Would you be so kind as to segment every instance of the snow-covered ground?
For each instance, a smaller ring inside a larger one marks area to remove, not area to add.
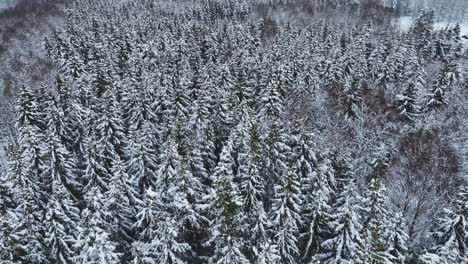
[[[410,28],[414,20],[414,17],[408,16],[404,16],[399,18],[396,20],[396,25],[399,26],[402,31],[408,31]],[[439,28],[452,27],[455,25],[453,22],[436,22],[435,24],[435,28]],[[468,21],[464,21],[460,23],[462,36],[464,35],[468,35]],[[463,38],[463,41],[466,47],[468,47],[468,40]]]
[[[12,7],[15,5],[16,1],[14,0],[0,0],[0,10],[5,8]]]

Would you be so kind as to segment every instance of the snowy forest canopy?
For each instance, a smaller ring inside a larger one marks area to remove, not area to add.
[[[402,32],[392,24],[396,10],[393,1],[281,0],[81,0],[55,6],[53,15],[44,15],[53,1],[43,1],[45,6],[12,10],[0,17],[2,83],[6,88],[3,107],[14,113],[14,125],[7,133],[13,142],[8,148],[8,163],[0,181],[0,263],[154,264],[159,263],[358,264],[449,264],[468,263],[468,162],[468,103],[467,54],[458,24],[436,29],[437,11],[421,11],[408,31]],[[16,21],[16,12],[30,12],[32,18]]]

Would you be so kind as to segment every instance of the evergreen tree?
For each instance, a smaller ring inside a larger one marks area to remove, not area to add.
[[[145,121],[151,121],[156,119],[156,115],[153,111],[152,103],[155,101],[152,94],[143,82],[142,77],[140,72],[137,72],[135,77],[132,80],[129,89],[122,96],[123,107],[122,107],[124,119],[124,123],[126,127],[130,130],[138,130],[142,129],[142,126]],[[117,114],[118,109],[114,109],[113,113]]]
[[[383,65],[383,47],[379,44],[372,52],[368,60],[368,67],[370,71],[368,74],[373,80],[377,80],[383,78],[381,77]]]
[[[276,121],[283,116],[284,109],[284,100],[281,89],[281,76],[279,76],[280,72],[278,71],[271,71],[267,75],[261,90],[258,115],[260,120],[267,123],[271,123]]]
[[[74,263],[73,259],[75,255],[73,246],[76,244],[76,224],[79,219],[79,211],[70,199],[69,194],[57,178],[52,181],[52,193],[47,206],[48,210],[45,217],[46,232],[44,240],[48,251],[48,263],[57,263],[59,264]]]
[[[127,171],[138,190],[140,194],[144,192],[150,187],[154,188],[156,180],[156,167],[159,163],[159,162],[156,150],[156,139],[152,133],[151,126],[148,121],[144,121],[140,130],[132,131],[130,137],[130,141],[126,149],[127,163],[126,165]]]
[[[335,178],[336,193],[334,198],[336,199],[336,196],[338,196],[346,189],[348,184],[353,178],[353,168],[351,163],[350,165],[349,157],[345,155],[339,155],[337,149],[333,148],[326,155],[329,162],[329,166],[334,174]]]
[[[329,220],[330,203],[335,194],[335,183],[334,176],[327,158],[321,157],[320,163],[317,153],[317,147],[313,141],[313,134],[304,133],[300,138],[296,152],[300,152],[297,159],[300,167],[301,191],[303,195],[303,201],[301,209],[301,213],[303,221],[301,228],[301,251],[303,261],[309,261],[316,254],[322,251],[321,245],[325,240],[329,232],[327,224]]]
[[[408,251],[408,246],[407,244],[408,240],[408,236],[405,223],[403,218],[401,214],[398,213],[391,217],[391,223],[386,232],[385,236],[389,246],[387,250],[388,255],[391,262],[397,264],[402,264],[406,263],[406,258]]]
[[[168,73],[164,72],[165,76],[164,75],[165,82],[163,85],[161,93],[164,93],[161,110],[163,114],[163,125],[167,131],[172,131],[167,134],[177,134],[178,125],[179,126],[183,124],[187,121],[189,112],[190,100],[188,93],[189,89],[187,88],[189,84],[189,80],[187,80],[187,76],[180,76],[180,74],[172,74],[169,69]],[[188,69],[184,69],[188,72]]]
[[[251,257],[253,262],[258,263],[278,263],[281,259],[279,255],[278,247],[271,237],[273,226],[269,218],[262,205],[260,203],[256,209],[255,218],[251,217],[250,219],[254,219],[255,221],[252,226],[247,227],[252,231],[251,236],[247,236],[246,241],[249,241],[251,245],[252,256]]]
[[[382,183],[381,182],[382,179],[384,179],[388,171],[389,163],[389,161],[391,157],[388,149],[384,142],[382,143],[374,149],[373,157],[370,163],[371,169],[372,170],[369,175],[369,179],[371,182],[371,186],[372,184],[372,180],[377,181],[377,185],[381,187]],[[385,192],[384,190],[381,191]]]
[[[213,145],[215,148],[216,156],[218,156],[222,150],[222,146],[229,136],[230,132],[237,120],[235,112],[239,111],[242,107],[237,99],[236,91],[234,88],[234,77],[231,72],[231,71],[227,65],[223,65],[220,70],[219,77],[214,84],[212,83],[210,87],[205,88],[206,92],[210,94],[207,98],[210,98],[209,106],[210,112],[209,124],[210,128],[211,139],[206,140],[209,145]]]
[[[280,178],[279,181],[275,187],[275,190],[271,212],[272,222],[274,230],[274,241],[278,246],[279,254],[281,258],[281,263],[296,263],[299,258],[298,238],[301,221],[300,213],[301,209],[302,197],[300,186],[300,182],[299,173],[300,167],[297,163],[292,165],[288,173]]]
[[[209,128],[206,128],[206,130],[200,131],[196,129],[192,132],[197,135],[192,135],[188,143],[188,152],[187,156],[189,157],[187,161],[191,173],[201,184],[205,186],[203,190],[207,191],[211,183],[210,174],[214,169],[216,158],[213,139],[210,132]]]
[[[0,235],[0,261],[4,262],[7,264],[14,264],[18,263],[16,253],[17,255],[16,248],[18,245],[18,238],[15,233],[15,223],[19,221],[18,216],[19,216],[15,210],[17,208],[18,204],[11,190],[11,182],[10,184],[6,181],[6,177],[2,177],[0,180]]]
[[[33,49],[22,52],[1,50],[3,87],[17,98],[15,131],[11,131],[14,145],[8,152],[10,160],[6,173],[0,183],[0,263],[124,263],[143,264],[166,263],[255,263],[266,264],[307,263],[378,264],[420,262],[449,264],[466,262],[466,195],[461,195],[436,223],[433,239],[423,239],[422,234],[432,219],[429,208],[430,192],[448,190],[463,182],[457,180],[465,165],[458,164],[451,145],[456,145],[457,154],[462,154],[464,99],[463,92],[463,50],[460,26],[441,28],[435,26],[436,12],[424,11],[407,32],[398,32],[395,26],[387,24],[394,0],[341,0],[129,1],[72,1],[65,6],[64,21],[46,37],[45,55]],[[353,149],[356,145],[369,144],[376,140],[401,144],[399,149],[381,149],[368,160],[365,148]],[[431,130],[422,151],[412,130],[420,124]],[[5,17],[15,26],[1,34],[8,39],[28,23],[14,23],[17,9]],[[391,202],[402,207],[405,214],[415,212],[411,230],[407,233],[406,220],[394,211]],[[429,177],[423,188],[413,189],[415,183],[395,180],[402,175],[420,181],[422,175]],[[298,9],[315,16],[278,16],[278,12]],[[33,14],[52,4],[45,0],[27,11]],[[388,179],[391,197],[387,200],[382,179]],[[365,22],[351,16],[357,12],[366,16]],[[407,193],[401,197],[395,190],[402,186]],[[340,130],[340,115],[345,117],[345,128]],[[420,254],[431,241],[435,244],[426,253]],[[364,203],[359,197],[362,190],[368,195]],[[445,205],[445,195],[433,207]],[[340,149],[323,152],[330,144]],[[352,119],[360,119],[359,126],[351,125]],[[358,190],[357,183],[372,185]],[[447,141],[449,133],[461,134]],[[19,76],[9,72],[20,68]],[[438,123],[433,113],[425,112],[437,110]],[[453,125],[441,126],[446,119]],[[258,13],[265,18],[255,22]],[[448,177],[432,177],[441,173]]]
[[[56,98],[57,102],[56,104],[58,109],[54,112],[58,114],[62,113],[61,120],[62,126],[58,135],[62,141],[65,147],[70,151],[80,151],[80,145],[79,145],[83,135],[82,134],[83,127],[82,126],[82,122],[78,113],[78,109],[76,109],[76,105],[69,86],[63,79],[64,78],[57,74],[55,81],[55,89],[57,93]],[[49,118],[49,123],[51,120]]]
[[[440,263],[464,263],[468,261],[468,255],[467,257],[468,247],[467,239],[468,237],[468,226],[467,222],[468,212],[468,191],[463,186],[456,196],[453,202],[453,210],[446,209],[441,219],[438,220],[435,230],[433,234],[435,243],[436,245],[432,251],[442,260]],[[430,259],[427,254],[422,259]],[[433,263],[427,261],[423,263]]]
[[[45,159],[44,170],[41,176],[43,179],[45,185],[48,186],[52,181],[56,181],[63,185],[72,196],[73,199],[77,200],[81,195],[80,193],[81,185],[78,178],[77,171],[72,159],[73,157],[63,145],[59,138],[53,131],[49,131],[48,140],[46,144],[46,149],[44,157]],[[52,193],[50,188],[54,185],[45,188],[45,190]]]
[[[338,54],[335,54],[332,60],[333,61],[327,61],[327,64],[324,70],[323,77],[323,83],[327,89],[328,90],[333,94],[337,94],[339,90],[340,91],[341,91],[345,83],[345,75],[343,70],[338,64]]]
[[[418,114],[419,109],[417,99],[418,92],[420,85],[417,78],[412,78],[405,83],[403,89],[401,93],[397,95],[397,106],[401,116],[407,120],[414,121]]]
[[[30,199],[35,201],[40,208],[44,207],[44,190],[40,187],[41,181],[40,176],[43,170],[44,164],[43,124],[42,116],[45,114],[39,110],[37,106],[37,98],[30,89],[23,87],[18,96],[16,121],[15,126],[18,134],[17,147],[12,154],[12,169],[10,177],[14,188],[23,190],[30,194]]]
[[[436,78],[437,79],[433,82],[432,89],[427,99],[426,108],[429,110],[439,109],[447,104],[447,97],[446,93],[450,86],[449,76],[450,74],[450,69],[447,63]]]
[[[135,220],[136,213],[135,209],[141,204],[137,191],[132,184],[130,177],[125,171],[123,162],[118,157],[114,163],[112,169],[112,176],[109,185],[109,191],[104,194],[104,210],[109,213],[109,220],[105,223],[107,224],[106,228],[109,232],[109,238],[116,242],[117,242],[116,251],[122,254],[122,259],[126,261],[130,253],[131,243],[135,240],[133,226]]]
[[[427,252],[420,257],[419,261],[424,264],[448,264],[448,262],[446,262],[444,258],[436,254]]]
[[[432,58],[433,52],[431,45],[431,40],[433,33],[434,20],[435,16],[434,15],[434,11],[425,11],[416,19],[410,31],[415,37],[416,43],[416,47],[419,53],[426,59]]]
[[[243,202],[244,210],[247,215],[254,213],[262,201],[264,196],[264,181],[262,177],[260,168],[261,156],[261,145],[259,132],[256,123],[248,113],[246,117],[247,120],[240,122],[236,130],[234,141],[238,143],[237,150],[238,178],[241,182],[240,187],[240,192]]]
[[[330,214],[331,208],[329,204],[334,196],[333,190],[329,189],[324,178],[319,176],[318,176],[316,181],[312,182],[311,189],[302,191],[304,195],[303,218],[307,221],[302,233],[301,236],[304,242],[302,247],[303,257],[304,260],[308,260],[314,254],[318,254],[323,251],[322,245],[329,236],[331,234],[327,223],[332,219]],[[324,168],[322,168],[317,172],[322,175],[326,174],[329,169],[324,163]]]
[[[366,242],[368,249],[367,262],[376,264],[380,263],[384,264],[389,262],[389,259],[387,255],[387,246],[385,233],[389,225],[389,214],[386,210],[385,202],[386,196],[386,190],[379,178],[375,178],[371,180],[368,192],[367,204],[368,215],[364,227]]]
[[[250,83],[248,79],[248,73],[249,69],[247,69],[246,65],[241,58],[237,58],[233,67],[233,73],[232,73],[234,77],[232,90],[234,93],[234,100],[233,105],[241,105],[242,103],[251,104],[252,102],[253,90]],[[274,93],[274,91],[269,91],[269,93]]]
[[[360,198],[357,193],[356,187],[354,182],[350,181],[345,187],[343,191],[339,196],[333,207],[335,209],[332,213],[332,222],[330,222],[330,227],[333,231],[332,238],[329,239],[323,242],[322,246],[324,250],[321,256],[323,263],[332,264],[337,263],[364,263],[365,259],[365,241],[362,235],[362,227],[361,222],[362,220],[360,204]]]
[[[103,98],[100,107],[97,111],[98,116],[96,122],[93,126],[95,127],[95,136],[97,147],[99,152],[100,164],[110,174],[113,162],[118,157],[123,157],[123,152],[126,142],[126,138],[124,132],[124,125],[122,119],[122,113],[115,94],[109,96],[107,92]]]
[[[151,246],[147,247],[151,241],[156,235],[157,224],[160,219],[158,212],[158,206],[156,198],[157,194],[150,188],[142,195],[142,201],[141,205],[137,208],[136,221],[132,227],[137,234],[137,241],[134,242],[132,247],[137,251],[133,256],[134,260],[140,258],[151,258]]]
[[[183,237],[182,231],[184,224],[183,219],[179,223],[180,215],[180,208],[176,207],[181,205],[180,199],[176,200],[173,204],[165,205],[156,197],[157,193],[153,192],[150,187],[144,195],[144,204],[137,216],[137,221],[135,226],[139,232],[139,240],[132,245],[137,250],[133,254],[133,262],[138,263],[152,263],[156,260],[156,263],[187,263],[188,253],[192,252],[189,244],[181,240]],[[176,209],[179,210],[173,213],[168,210]]]
[[[108,189],[108,183],[111,177],[107,169],[102,166],[99,161],[99,154],[95,140],[91,139],[87,139],[86,145],[87,145],[85,160],[86,167],[83,176],[84,186],[83,190],[85,194],[97,186],[104,194]],[[86,197],[90,197],[89,195]]]
[[[109,213],[103,209],[103,196],[98,187],[93,187],[87,194],[88,208],[83,210],[78,232],[77,242],[75,245],[76,254],[74,259],[74,263],[83,264],[115,264],[120,263],[121,254],[117,253],[116,250],[117,244],[110,237],[109,233],[105,230],[105,226],[108,220]]]
[[[214,191],[208,197],[211,202],[210,206],[212,214],[210,227],[211,235],[208,244],[213,245],[214,252],[209,261],[211,263],[223,264],[234,263],[250,263],[245,256],[243,250],[245,243],[242,238],[242,228],[244,220],[241,210],[242,203],[238,187],[235,183],[233,171],[234,161],[232,157],[232,144],[229,140],[223,149],[219,163],[214,173]]]
[[[360,112],[359,106],[361,99],[360,82],[357,80],[353,80],[349,78],[348,78],[344,86],[344,92],[343,90],[344,95],[343,99],[344,111],[344,116],[347,118],[355,118],[359,116],[359,110]]]
[[[14,213],[9,215],[12,225],[13,223],[10,237],[15,243],[13,261],[24,263],[41,263],[47,261],[47,253],[43,239],[45,235],[44,214],[48,197],[45,189],[48,185],[44,184],[42,175],[44,167],[44,147],[43,140],[44,118],[45,114],[38,106],[38,102],[39,98],[29,89],[24,87],[20,92],[17,107],[17,114],[15,126],[18,134],[17,145],[11,149],[6,177],[11,186],[13,196],[18,202],[18,206],[15,208]]]
[[[270,237],[272,225],[264,208],[265,190],[265,182],[261,174],[261,145],[259,132],[255,119],[250,113],[251,109],[244,104],[243,115],[240,117],[241,121],[238,125],[234,135],[234,142],[237,142],[236,149],[238,169],[238,173],[237,177],[240,182],[240,194],[243,206],[243,211],[246,215],[246,224],[245,228],[253,231],[245,235],[246,246],[246,256],[253,262],[262,262],[270,261],[273,263],[278,260],[277,249]]]
[[[16,122],[16,127],[21,134],[23,129],[30,129],[36,131],[43,129],[44,125],[41,121],[41,116],[46,113],[41,112],[37,105],[38,97],[30,88],[23,86],[20,90],[18,94],[18,99],[16,107],[17,111]],[[33,126],[32,128],[28,126]]]
[[[161,250],[158,254],[162,256],[161,261],[166,262],[188,261],[188,256],[193,255],[192,249],[189,243],[197,244],[193,235],[197,233],[204,221],[202,217],[199,213],[199,208],[201,204],[202,186],[198,179],[191,174],[186,161],[182,160],[178,154],[175,143],[171,141],[167,142],[162,164],[157,179],[156,190],[161,196],[158,202],[161,209],[161,223],[158,229],[155,243],[159,244]]]
[[[151,263],[155,261],[157,263],[175,263],[179,264],[186,263],[186,258],[187,253],[191,251],[189,244],[179,241],[180,235],[180,224],[173,218],[170,218],[161,220],[156,231],[157,233],[156,237],[148,244],[143,244],[141,249],[145,251],[144,255],[145,255],[147,259],[151,259]]]
[[[262,175],[266,175],[265,184],[265,189],[266,197],[273,197],[274,193],[274,187],[287,172],[290,156],[288,156],[291,152],[290,148],[287,144],[287,135],[281,123],[275,121],[263,142]],[[269,208],[271,204],[264,204]]]

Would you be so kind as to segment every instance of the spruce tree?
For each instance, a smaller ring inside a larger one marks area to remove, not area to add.
[[[411,28],[410,33],[415,36],[416,43],[416,47],[419,53],[426,59],[432,58],[433,52],[431,45],[431,38],[433,34],[434,18],[434,11],[425,11],[417,18]]]
[[[432,89],[427,97],[426,110],[432,110],[439,109],[442,107],[447,105],[447,92],[450,86],[450,82],[449,78],[451,73],[448,62],[441,70],[434,81],[432,85]]]
[[[280,72],[271,70],[263,81],[262,88],[260,96],[259,109],[258,115],[260,120],[267,123],[266,125],[270,124],[275,121],[282,117],[284,110],[284,100],[281,89],[281,76],[279,76]]]
[[[362,219],[360,204],[362,202],[357,192],[356,184],[351,180],[345,185],[343,190],[339,195],[337,200],[333,207],[332,216],[332,222],[330,222],[330,227],[333,232],[331,238],[323,242],[322,246],[324,250],[321,255],[322,261],[327,264],[350,263],[365,263],[365,251],[366,244],[362,234],[363,228],[361,223]]]
[[[359,81],[354,79],[348,78],[347,79],[344,86],[343,95],[343,100],[344,114],[345,118],[350,119],[352,119],[358,117],[360,112],[359,105],[362,99],[361,98],[361,93],[360,88],[361,90],[361,85]]]
[[[251,110],[245,103],[240,119],[242,120],[238,125],[234,134],[234,140],[237,157],[236,162],[238,165],[237,174],[237,178],[240,183],[240,194],[243,206],[242,210],[246,215],[245,228],[253,231],[245,235],[246,246],[246,255],[251,261],[256,262],[269,261],[274,262],[279,259],[277,253],[277,249],[270,237],[272,229],[272,225],[264,208],[265,192],[265,181],[262,176],[261,171],[261,145],[260,136],[255,118],[250,114]]]
[[[161,196],[158,201],[161,212],[161,223],[157,230],[156,241],[153,242],[160,244],[160,249],[164,251],[159,253],[166,261],[190,261],[189,256],[193,255],[191,244],[197,246],[197,242],[194,236],[205,222],[200,213],[200,209],[202,196],[202,186],[198,179],[192,175],[188,167],[188,163],[179,156],[176,144],[172,141],[168,141],[166,144],[161,166],[157,176],[156,190]]]
[[[190,263],[186,261],[188,252],[192,250],[188,243],[179,241],[181,236],[180,231],[181,227],[181,223],[177,222],[176,218],[171,217],[170,215],[166,215],[167,218],[162,219],[159,223],[156,231],[157,233],[156,237],[153,239],[149,245],[144,245],[144,247],[148,247],[148,251],[152,252],[151,257],[157,263],[179,263],[177,264]]]
[[[286,175],[283,175],[275,186],[274,193],[273,204],[271,210],[271,216],[273,227],[274,241],[278,246],[279,254],[281,259],[281,263],[296,263],[299,258],[298,238],[299,232],[299,227],[301,223],[301,217],[300,217],[302,198],[299,175],[300,165],[295,162],[291,167]]]
[[[108,221],[109,213],[103,209],[104,201],[103,196],[99,187],[94,187],[88,191],[86,199],[88,202],[87,208],[82,211],[77,240],[75,247],[77,254],[75,254],[74,263],[83,264],[115,264],[120,263],[121,258],[121,254],[116,253],[117,243],[110,238],[110,234],[105,227]]]
[[[262,175],[266,175],[265,184],[265,189],[266,197],[273,197],[275,184],[277,184],[287,173],[290,156],[287,155],[291,153],[290,147],[288,145],[288,136],[285,131],[283,125],[279,121],[275,121],[272,126],[263,142]],[[268,204],[265,204],[268,208],[272,205]]]
[[[321,245],[325,240],[329,232],[327,224],[329,220],[330,203],[335,194],[335,181],[333,173],[328,160],[326,157],[320,157],[317,152],[318,150],[316,145],[313,141],[313,134],[307,133],[303,133],[300,137],[296,151],[298,154],[297,161],[300,165],[301,191],[303,195],[303,202],[301,208],[301,213],[303,221],[301,228],[301,247],[302,260],[307,262],[316,254],[322,251]]]
[[[45,161],[44,170],[41,176],[43,179],[45,185],[48,186],[52,181],[56,181],[62,184],[67,189],[68,193],[72,195],[72,199],[78,200],[81,196],[81,185],[77,173],[77,169],[73,162],[71,153],[67,150],[58,137],[53,131],[49,131],[47,137],[48,139],[45,145],[46,149],[44,154]],[[45,188],[46,191],[51,192],[51,186]]]
[[[19,263],[16,254],[17,254],[16,249],[18,245],[18,238],[15,233],[16,222],[19,221],[18,217],[20,216],[15,210],[18,205],[18,201],[16,201],[11,189],[13,185],[5,180],[8,179],[4,176],[0,178],[0,237],[0,260],[8,264],[14,264]]]
[[[417,99],[418,91],[420,89],[420,85],[417,77],[413,77],[404,84],[403,89],[400,94],[397,95],[397,106],[401,116],[405,119],[409,121],[414,121],[418,114],[419,110]]]
[[[406,260],[408,252],[408,236],[405,223],[403,217],[401,213],[397,213],[392,217],[390,217],[391,222],[385,233],[385,237],[388,242],[388,246],[387,253],[389,258],[393,263],[398,264],[402,264],[406,263]]]
[[[45,218],[46,231],[44,241],[48,250],[48,263],[54,263],[61,264],[74,263],[75,252],[73,248],[76,242],[76,237],[77,233],[76,224],[79,220],[79,211],[70,198],[70,195],[58,179],[54,179],[52,183],[52,190],[47,207],[48,209]]]
[[[149,188],[145,193],[142,207],[137,215],[137,220],[135,227],[139,234],[138,239],[133,245],[135,252],[133,252],[133,262],[140,263],[152,263],[155,261],[158,263],[187,263],[191,249],[190,245],[184,241],[182,231],[185,223],[180,216],[180,212],[177,207],[181,205],[179,199],[172,204],[163,204],[162,198],[157,197],[158,194]],[[168,211],[174,209],[178,210],[174,212]]]
[[[12,179],[9,179],[14,183],[14,188],[21,189],[28,192],[31,196],[30,198],[36,202],[39,207],[44,207],[44,191],[41,185],[41,176],[44,166],[44,133],[43,129],[44,123],[42,117],[46,114],[37,107],[38,99],[29,88],[23,87],[18,95],[17,112],[15,123],[15,127],[18,135],[17,144],[17,148],[13,149],[12,156],[12,168],[10,165]]]
[[[278,263],[281,259],[279,255],[278,246],[271,237],[273,226],[271,221],[264,209],[260,204],[255,214],[253,226],[247,226],[252,231],[250,236],[246,236],[246,241],[250,241],[251,246],[250,250],[253,252],[246,252],[251,254],[251,262],[258,263]]]
[[[156,150],[156,139],[151,131],[152,126],[148,121],[144,121],[140,130],[131,131],[129,142],[125,149],[127,159],[126,166],[126,171],[131,178],[137,188],[139,193],[143,193],[150,187],[154,188],[156,180],[156,174],[157,166],[159,163],[158,156]]]
[[[110,95],[106,92],[97,112],[98,115],[95,126],[95,137],[100,159],[100,165],[109,173],[110,173],[113,162],[118,156],[121,158],[123,157],[123,151],[126,144],[126,137],[124,133],[124,125],[122,119],[122,114],[119,103],[116,98],[116,94]]]
[[[250,263],[244,254],[243,249],[245,242],[242,238],[242,228],[244,221],[244,217],[241,210],[242,203],[238,187],[234,181],[234,176],[233,171],[234,161],[232,155],[232,142],[228,141],[224,147],[220,157],[220,161],[214,172],[214,191],[208,197],[211,204],[209,205],[211,213],[210,224],[211,235],[207,243],[213,246],[214,253],[210,258],[209,262],[222,264],[235,263],[243,264]]]
[[[11,183],[11,188],[13,195],[18,202],[18,205],[10,216],[14,224],[10,238],[14,239],[16,245],[13,260],[23,263],[39,263],[47,261],[47,254],[43,239],[45,234],[44,217],[44,212],[48,197],[46,188],[44,188],[49,186],[44,182],[45,178],[41,177],[45,166],[44,161],[44,157],[45,147],[43,143],[44,135],[45,113],[38,106],[39,97],[33,94],[31,90],[24,87],[20,92],[17,107],[17,114],[15,126],[18,134],[17,145],[12,148],[9,157],[9,162],[6,176],[9,183]]]
[[[431,251],[441,258],[442,262],[440,263],[464,263],[468,261],[467,251],[468,253],[468,224],[467,220],[468,216],[468,192],[465,187],[462,187],[452,202],[453,209],[445,209],[441,218],[437,222],[433,234],[435,246]],[[422,258],[427,259],[427,255]],[[427,261],[423,263],[432,263]]]
[[[247,114],[246,118],[247,120],[240,122],[236,130],[234,141],[238,143],[236,147],[237,151],[238,175],[237,177],[240,181],[240,191],[243,202],[245,214],[249,215],[255,211],[262,201],[264,194],[265,183],[262,177],[260,168],[261,156],[261,145],[259,131],[256,123],[252,118],[250,114]]]
[[[379,263],[384,264],[389,262],[389,259],[387,255],[387,245],[385,233],[389,225],[389,218],[390,216],[386,209],[385,203],[386,197],[386,190],[380,178],[375,178],[371,180],[368,192],[367,203],[367,218],[364,226],[365,236],[368,254],[367,259],[368,262],[377,264]]]
[[[303,210],[306,213],[303,218],[307,221],[304,229],[301,235],[303,242],[302,258],[306,261],[310,259],[310,257],[323,251],[322,245],[330,234],[328,223],[331,219],[331,215],[330,214],[331,208],[329,204],[332,200],[328,195],[327,190],[323,190],[319,180],[312,185],[313,193],[305,196]]]
[[[85,142],[86,148],[85,162],[86,166],[83,176],[83,186],[84,184],[83,192],[86,193],[97,187],[101,190],[102,194],[108,190],[108,183],[111,176],[109,172],[106,168],[101,165],[100,160],[99,151],[95,139],[91,138],[87,138]],[[89,197],[88,195],[84,197]]]
[[[116,251],[122,254],[122,258],[125,262],[129,257],[131,246],[135,237],[133,226],[134,222],[135,222],[136,210],[141,203],[141,201],[137,191],[125,169],[123,162],[118,157],[114,162],[112,169],[112,176],[109,185],[109,191],[105,193],[104,198],[103,210],[109,213],[109,219],[106,223],[106,229],[108,230],[110,239],[117,242]]]

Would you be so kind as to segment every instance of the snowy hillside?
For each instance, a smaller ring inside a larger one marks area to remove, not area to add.
[[[12,7],[15,5],[16,1],[17,0],[0,0],[0,10],[3,9],[7,8]]]

